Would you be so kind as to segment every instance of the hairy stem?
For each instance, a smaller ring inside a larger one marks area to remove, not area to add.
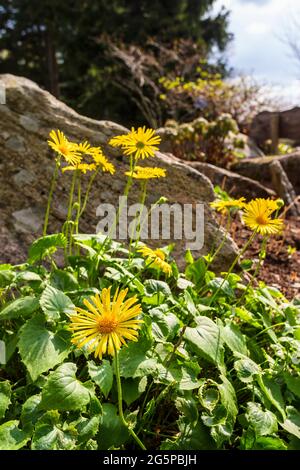
[[[128,431],[133,438],[142,450],[146,450],[146,447],[144,445],[135,433],[126,420],[123,413],[122,400],[122,389],[120,376],[119,361],[118,351],[114,347],[115,351],[115,370],[117,385],[118,398],[118,402],[119,416],[123,424],[128,430]]]
[[[47,236],[47,231],[49,219],[51,204],[56,183],[60,166],[60,158],[56,158],[56,163],[51,182],[50,190],[48,198],[46,211],[45,216],[43,231],[43,236]]]

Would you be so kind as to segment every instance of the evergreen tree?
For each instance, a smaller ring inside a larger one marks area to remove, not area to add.
[[[52,0],[4,0],[0,8],[0,73],[11,73],[28,77],[82,112],[99,118],[108,117],[127,123],[121,115],[125,98],[119,90],[114,90],[113,99],[107,93],[109,84],[106,77],[110,78],[115,69],[115,62],[109,58],[105,38],[126,44],[143,45],[149,37],[168,46],[175,38],[190,38],[209,53],[214,46],[223,51],[231,37],[228,31],[228,12],[223,9],[215,18],[209,12],[216,0]]]

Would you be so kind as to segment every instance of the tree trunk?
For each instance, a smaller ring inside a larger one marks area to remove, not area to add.
[[[53,34],[50,27],[48,27],[45,32],[46,46],[47,69],[48,73],[47,81],[48,83],[48,91],[53,95],[59,99],[59,89],[58,66],[56,56],[55,45],[53,39]]]

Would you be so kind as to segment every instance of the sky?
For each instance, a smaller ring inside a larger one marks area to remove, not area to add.
[[[299,19],[300,26],[300,0],[217,0],[214,8],[217,12],[223,4],[231,12],[230,19],[230,30],[234,35],[234,39],[228,50],[227,54],[229,65],[233,67],[237,73],[241,72],[246,75],[252,75],[259,81],[272,85],[275,94],[279,94],[287,104],[300,104],[300,64],[295,61],[288,46],[283,39],[293,23],[295,17]],[[300,28],[299,30],[299,41],[300,39]]]

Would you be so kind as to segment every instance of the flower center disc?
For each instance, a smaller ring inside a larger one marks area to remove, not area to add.
[[[98,329],[101,334],[108,334],[114,331],[115,331],[116,328],[118,324],[118,322],[114,320],[110,319],[104,319],[98,322]]]
[[[257,215],[256,222],[260,225],[266,225],[268,222],[267,218],[263,215],[259,215],[258,217]]]
[[[68,150],[66,145],[61,144],[59,147],[60,152],[65,155],[66,155]]]
[[[144,143],[139,141],[139,142],[136,143],[136,148],[141,149],[142,149],[146,146],[145,145]]]

